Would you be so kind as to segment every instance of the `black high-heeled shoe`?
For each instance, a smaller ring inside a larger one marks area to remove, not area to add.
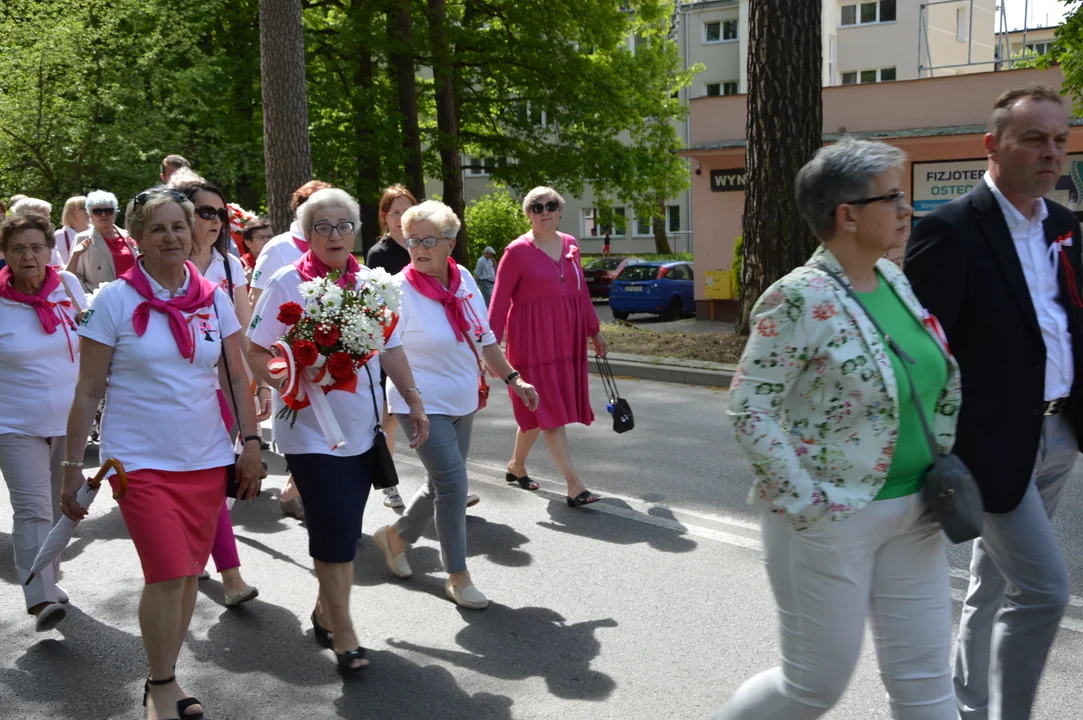
[[[353,665],[355,661],[364,659],[365,652],[365,648],[359,646],[358,648],[342,653],[335,652],[338,664],[339,672],[344,675],[348,675],[368,669],[369,664],[357,666]]]
[[[178,720],[202,720],[204,717],[202,710],[198,713],[186,714],[186,710],[191,707],[198,705],[202,707],[202,703],[196,697],[188,697],[176,702],[178,716]],[[144,687],[143,706],[147,707],[151,686],[158,686],[167,685],[176,681],[175,674],[166,679],[159,680],[147,679]]]
[[[332,633],[326,629],[319,623],[316,611],[314,610],[311,616],[311,620],[316,640],[321,644],[327,647],[333,647],[333,642]]]

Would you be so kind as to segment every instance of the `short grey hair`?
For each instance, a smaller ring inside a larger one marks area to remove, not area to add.
[[[404,230],[414,223],[427,221],[433,223],[439,230],[441,238],[457,238],[461,226],[461,222],[452,209],[444,203],[432,200],[427,200],[419,204],[411,207],[402,214],[401,223]]]
[[[36,198],[28,197],[24,197],[15,203],[11,208],[11,214],[25,216],[31,214],[36,214],[49,219],[51,215],[52,205],[47,201]]]
[[[532,189],[525,197],[522,204],[522,208],[525,214],[530,215],[529,208],[534,202],[544,198],[553,196],[558,202],[562,211],[565,205],[564,199],[554,188],[547,186],[539,186]]]
[[[119,204],[115,195],[111,192],[100,190],[94,190],[86,195],[86,208],[88,211],[96,208],[111,208],[116,211],[119,210]]]
[[[873,178],[887,170],[905,167],[908,155],[900,149],[882,142],[862,140],[847,136],[832,145],[819,149],[814,156],[799,172],[795,181],[796,200],[799,212],[817,237],[822,240],[830,239],[836,232],[835,210],[840,204],[870,196]]]
[[[159,208],[172,202],[180,205],[190,232],[193,236],[195,232],[195,215],[194,206],[191,201],[186,198],[182,199],[174,192],[168,192],[166,188],[162,186],[147,191],[152,193],[145,202],[137,206],[134,199],[128,203],[125,212],[125,228],[134,240],[138,242],[142,239],[143,231],[148,222]]]
[[[296,215],[297,220],[306,234],[312,231],[318,215],[323,208],[328,207],[340,206],[346,208],[350,220],[355,226],[355,232],[359,233],[361,225],[359,205],[356,200],[345,191],[337,188],[327,188],[313,193],[304,204],[297,208]]]

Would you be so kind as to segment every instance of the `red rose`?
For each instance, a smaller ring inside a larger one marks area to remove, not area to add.
[[[353,359],[350,354],[340,351],[330,355],[327,362],[328,369],[332,377],[336,380],[346,380],[355,374],[355,368]]]
[[[279,322],[288,325],[294,325],[303,317],[303,308],[298,304],[294,302],[289,302],[280,306],[280,309],[277,318]]]
[[[337,343],[340,337],[340,332],[337,326],[322,324],[317,326],[314,332],[314,339],[320,345],[326,347],[332,347]]]
[[[304,340],[294,340],[291,345],[294,357],[298,365],[304,367],[313,366],[319,354],[317,346],[312,341]]]

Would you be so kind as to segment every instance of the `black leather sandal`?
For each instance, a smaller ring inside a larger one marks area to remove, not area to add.
[[[364,660],[365,648],[359,647],[353,650],[342,653],[336,652],[338,667],[341,674],[348,675],[368,669],[371,665],[367,664],[356,666],[353,664],[356,660]]]
[[[332,647],[332,633],[326,629],[319,623],[316,611],[314,610],[311,615],[311,619],[316,640],[322,645],[328,647]]]
[[[517,483],[524,489],[534,491],[538,490],[540,486],[528,476],[516,477],[512,472],[506,472],[506,481],[509,483]]]
[[[196,713],[189,714],[184,711],[198,704],[202,708],[202,703],[194,697],[188,697],[176,702],[178,716],[177,720],[201,720],[205,717],[202,710]],[[175,675],[168,678],[160,680],[155,680],[148,678],[145,684],[143,702],[144,708],[148,705],[150,690],[150,686],[161,686],[170,684],[176,681]]]
[[[574,498],[570,497],[566,497],[568,506],[573,507],[579,507],[599,501],[601,498],[588,490],[585,490]]]

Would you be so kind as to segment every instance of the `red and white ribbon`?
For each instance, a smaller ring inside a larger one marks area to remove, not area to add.
[[[922,319],[925,326],[933,335],[940,345],[947,356],[952,356],[946,335],[938,319],[924,308],[922,310]]]
[[[342,447],[347,442],[326,397],[326,393],[337,385],[325,366],[326,360],[322,355],[317,355],[317,364],[310,368],[303,368],[298,365],[288,344],[282,341],[272,344],[272,352],[276,352],[280,355],[267,362],[270,373],[276,380],[286,379],[286,383],[281,392],[282,401],[294,412],[298,412],[311,404],[318,423],[332,450]]]

